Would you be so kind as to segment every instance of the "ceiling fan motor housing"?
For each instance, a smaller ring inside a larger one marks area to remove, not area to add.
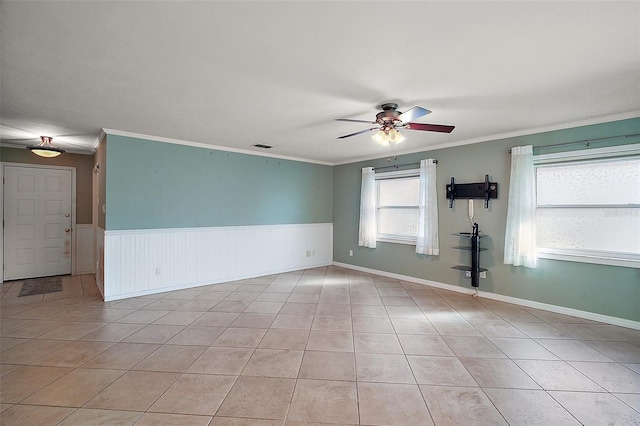
[[[398,104],[392,103],[385,103],[380,106],[384,110],[376,115],[376,122],[384,126],[394,126],[396,122],[401,121],[396,118],[403,113],[396,110]]]

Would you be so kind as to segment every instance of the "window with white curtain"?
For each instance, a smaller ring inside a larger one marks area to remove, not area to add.
[[[419,207],[420,172],[415,170],[410,170],[381,173],[376,174],[377,241],[410,244],[416,244],[418,231]]]
[[[537,244],[539,257],[593,263],[635,267],[640,268],[640,155],[631,151],[631,155],[607,157],[607,150],[602,148],[599,159],[592,150],[584,151],[583,155],[572,153],[535,156]]]

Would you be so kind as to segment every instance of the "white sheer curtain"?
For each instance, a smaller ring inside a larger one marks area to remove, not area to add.
[[[507,217],[505,238],[504,263],[532,268],[537,267],[536,238],[536,204],[535,179],[533,161],[533,150],[532,145],[515,147],[511,151],[511,168]]]
[[[376,210],[376,185],[374,168],[369,167],[362,169],[361,199],[360,210],[359,239],[359,246],[371,248],[376,248],[377,225]]]
[[[418,235],[417,236],[416,253],[420,254],[435,255],[439,254],[438,220],[437,199],[436,174],[436,165],[435,160],[431,159],[421,160],[420,167],[419,209]]]

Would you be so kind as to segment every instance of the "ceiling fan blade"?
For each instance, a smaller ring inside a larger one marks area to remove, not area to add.
[[[454,130],[455,126],[445,125],[428,124],[416,123],[407,123],[405,127],[408,129],[413,130],[430,131],[435,132],[450,133]]]
[[[378,127],[372,127],[374,128],[367,129],[353,133],[337,137],[337,139],[342,139],[353,136],[365,133],[378,129]]]
[[[374,124],[376,123],[369,120],[362,120],[352,119],[338,118],[334,120],[337,121],[355,122],[362,123]]]
[[[396,118],[403,122],[408,122],[431,113],[431,111],[424,108],[418,106],[414,106],[414,107],[406,111]]]

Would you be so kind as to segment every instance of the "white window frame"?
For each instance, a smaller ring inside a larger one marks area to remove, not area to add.
[[[379,218],[378,212],[381,208],[404,208],[411,209],[415,207],[411,206],[387,206],[381,207],[379,204],[379,181],[395,179],[420,178],[420,169],[411,169],[407,170],[377,173],[375,176],[376,184],[376,213]],[[383,242],[400,244],[413,245],[417,245],[417,235],[414,237],[409,237],[391,234],[381,234],[377,233],[376,237],[376,241]],[[419,210],[419,205],[416,203],[415,209]]]
[[[640,144],[632,144],[602,148],[546,154],[534,155],[534,169],[547,165],[576,164],[580,162],[590,162],[596,160],[606,161],[615,158],[640,158]],[[538,247],[538,257],[548,259],[628,267],[635,268],[640,268],[640,255],[629,253],[589,250],[576,250],[555,248],[551,249]],[[622,205],[600,205],[594,206],[586,205],[574,206],[585,208],[594,207],[623,207]],[[639,204],[628,204],[623,206],[633,208],[640,208]],[[550,208],[550,206],[539,208]]]

